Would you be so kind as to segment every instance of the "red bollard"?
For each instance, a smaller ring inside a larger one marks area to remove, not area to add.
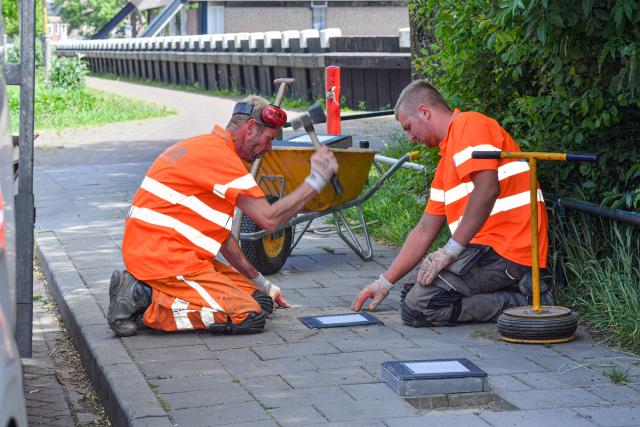
[[[340,109],[340,67],[332,65],[325,68],[326,92],[326,104],[327,126],[327,134],[337,135],[341,134]]]

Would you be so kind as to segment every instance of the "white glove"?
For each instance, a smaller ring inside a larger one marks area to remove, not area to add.
[[[327,147],[323,146],[318,149],[311,157],[311,171],[309,176],[304,181],[313,188],[316,192],[320,192],[331,178],[338,171],[338,164],[334,155]]]
[[[359,311],[368,298],[372,298],[372,300],[369,304],[367,309],[370,311],[374,311],[377,307],[388,295],[394,284],[390,282],[381,274],[379,278],[365,287],[357,296],[353,302],[351,307],[353,311]]]
[[[278,307],[289,308],[290,306],[287,302],[282,293],[279,287],[274,284],[267,279],[260,273],[255,278],[251,279],[253,283],[257,286],[266,294],[270,296]]]
[[[431,285],[439,273],[457,259],[457,258],[464,249],[464,246],[452,239],[450,239],[444,247],[439,249],[436,251],[428,254],[424,259],[420,267],[417,279],[417,283],[426,286]]]

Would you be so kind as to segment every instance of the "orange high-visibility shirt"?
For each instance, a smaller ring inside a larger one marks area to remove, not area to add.
[[[241,194],[261,198],[264,194],[237,154],[230,133],[216,125],[211,134],[202,135],[181,141],[165,150],[152,164],[135,195],[126,220],[122,251],[126,268],[139,280],[159,279],[202,271],[211,268],[213,260],[231,231],[237,197]]]
[[[456,109],[446,135],[440,144],[440,158],[431,187],[430,196],[425,210],[428,214],[445,216],[452,235],[461,221],[471,193],[474,187],[470,177],[472,173],[483,170],[497,170],[500,188],[500,192],[489,218],[470,242],[490,246],[501,256],[511,261],[531,267],[532,261],[529,182],[530,178],[528,162],[511,159],[473,159],[470,154],[474,151],[521,151],[512,138],[495,120],[476,112],[460,112]],[[538,186],[537,198],[538,202],[538,222],[540,267],[546,267],[548,243],[547,238],[548,221],[542,193]]]

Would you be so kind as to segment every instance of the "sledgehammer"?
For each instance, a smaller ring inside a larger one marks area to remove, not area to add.
[[[316,103],[309,110],[290,120],[290,124],[294,130],[304,128],[316,148],[320,148],[321,144],[315,132],[313,122],[322,122],[326,121],[326,116],[320,105]],[[336,194],[339,196],[344,193],[344,189],[337,176],[334,174],[331,179],[331,183]]]

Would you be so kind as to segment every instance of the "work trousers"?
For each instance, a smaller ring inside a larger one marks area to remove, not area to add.
[[[527,297],[519,292],[518,284],[521,278],[530,273],[531,268],[510,261],[500,256],[489,246],[469,244],[456,261],[439,273],[434,282],[426,286],[416,284],[405,289],[401,306],[402,319],[407,324],[415,327],[448,325],[453,323],[477,321],[482,322],[495,320],[506,308],[527,305]]]
[[[152,289],[151,303],[143,315],[143,323],[149,328],[167,331],[213,329],[212,325],[225,325],[229,323],[239,325],[252,313],[262,313],[261,308],[254,296],[256,292],[261,293],[254,283],[236,270],[219,261],[215,261],[210,269],[196,273],[156,280],[144,280]]]

